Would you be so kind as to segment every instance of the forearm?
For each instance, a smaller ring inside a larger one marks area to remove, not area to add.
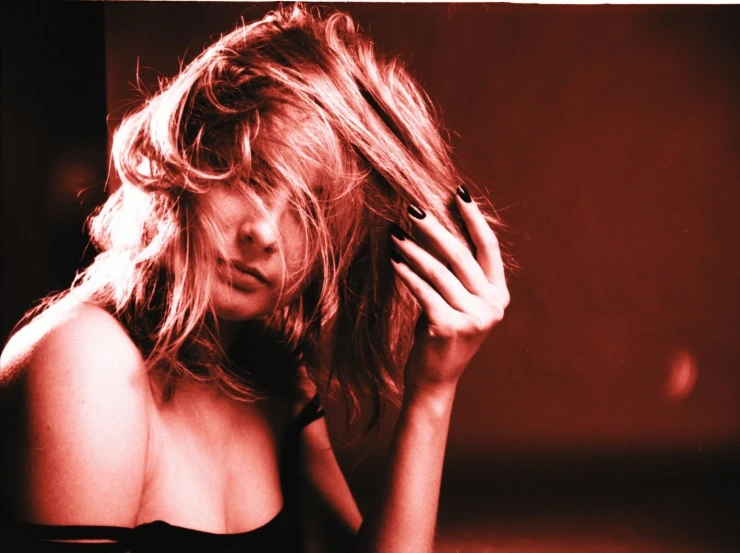
[[[431,553],[433,548],[443,463],[451,413],[455,392],[454,385],[433,392],[407,389],[389,452],[384,483],[376,503],[367,515],[358,535],[355,551],[359,553],[391,553],[400,552]]]

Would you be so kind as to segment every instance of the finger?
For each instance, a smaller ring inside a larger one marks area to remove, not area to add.
[[[461,312],[469,312],[475,309],[474,297],[447,267],[413,240],[405,237],[394,228],[392,238],[395,245],[409,263],[413,271],[431,285],[446,302],[454,309]]]
[[[425,213],[414,206],[409,206],[408,210],[414,228],[421,232],[429,243],[449,264],[452,271],[468,291],[477,296],[483,295],[490,286],[488,278],[466,244],[456,237],[439,222],[433,215]]]
[[[429,283],[413,271],[411,267],[403,260],[397,252],[392,252],[392,265],[394,269],[399,277],[419,303],[429,319],[435,321],[444,321],[457,314],[452,308]]]
[[[476,249],[476,258],[488,281],[499,287],[506,288],[504,266],[497,237],[486,220],[484,216],[465,188],[460,186],[456,195],[458,208],[471,238]]]

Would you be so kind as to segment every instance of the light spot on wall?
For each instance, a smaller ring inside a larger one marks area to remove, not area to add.
[[[679,402],[685,400],[692,392],[695,387],[698,373],[696,358],[691,352],[684,348],[676,348],[670,355],[668,361],[668,373],[663,387],[664,397],[671,402]]]

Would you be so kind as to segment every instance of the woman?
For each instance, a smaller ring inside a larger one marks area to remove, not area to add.
[[[111,162],[120,186],[90,222],[92,240],[101,252],[66,292],[51,298],[27,318],[2,351],[4,508],[18,536],[50,543],[128,551],[198,550],[209,551],[432,551],[446,435],[457,381],[492,327],[500,320],[509,301],[501,255],[490,224],[497,220],[479,210],[454,166],[427,97],[398,62],[380,59],[349,17],[341,13],[317,14],[297,5],[281,9],[223,36],[123,121],[115,133]],[[355,414],[368,413],[368,426],[375,424],[383,401],[400,400],[400,415],[389,452],[386,476],[375,507],[362,518],[332,452],[319,401],[337,384]]]

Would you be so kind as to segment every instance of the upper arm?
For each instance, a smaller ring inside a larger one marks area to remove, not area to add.
[[[325,418],[322,417],[312,422],[302,429],[300,438],[301,479],[302,485],[302,510],[304,531],[309,551],[348,551],[347,545],[354,539],[362,522],[362,517],[334,453],[330,439]],[[310,390],[304,390],[304,397],[312,397],[315,392],[315,387]]]
[[[10,493],[5,495],[9,516],[24,521],[57,525],[83,524],[130,526],[135,524],[145,474],[148,433],[148,383],[139,352],[117,322],[101,309],[85,306],[76,309],[74,314],[58,324],[47,325],[32,323],[11,340],[2,355],[0,371],[3,419],[0,441],[4,456],[3,478]]]

